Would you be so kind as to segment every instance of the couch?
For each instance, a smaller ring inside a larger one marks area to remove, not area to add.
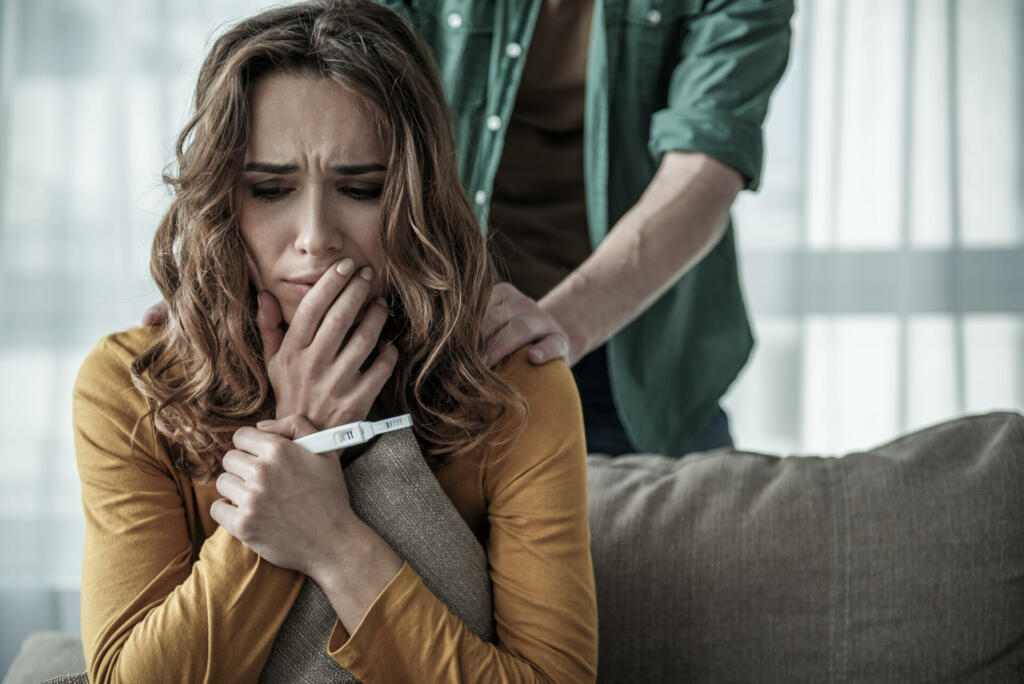
[[[692,454],[679,461],[649,455],[589,456],[590,519],[600,621],[599,682],[1024,682],[1024,417],[1016,413],[994,413],[959,419],[923,430],[870,450],[837,458],[779,456],[731,450]],[[402,507],[407,506],[409,473],[416,470],[423,506],[444,506],[409,439],[369,450],[361,459],[367,472],[347,474],[357,512],[368,519],[386,517],[398,500],[387,501],[395,477],[404,477]],[[68,634],[42,633],[30,635],[2,684],[21,684],[84,669],[80,642]],[[486,600],[465,587],[488,591],[477,560],[471,573],[455,582],[429,550],[415,551],[394,531],[390,541],[455,613],[467,618]],[[368,456],[377,452],[388,463],[378,468]],[[379,488],[359,493],[361,478]],[[446,542],[459,547],[465,540],[457,535]],[[403,527],[393,516],[384,526]],[[319,634],[311,620],[308,634]]]

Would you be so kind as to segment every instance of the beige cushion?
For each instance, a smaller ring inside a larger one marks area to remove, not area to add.
[[[28,636],[22,644],[18,653],[3,679],[3,684],[38,684],[43,681],[70,672],[76,672],[86,668],[80,638],[56,632],[36,632]]]
[[[1002,413],[956,420],[844,458],[785,458],[730,450],[696,454],[677,461],[654,456],[590,457],[590,517],[600,619],[599,682],[849,682],[1024,681],[1024,417]]]

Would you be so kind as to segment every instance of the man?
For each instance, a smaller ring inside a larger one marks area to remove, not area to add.
[[[590,451],[616,454],[640,450],[674,455],[732,444],[727,419],[717,403],[747,359],[753,344],[740,289],[728,210],[740,189],[758,186],[763,154],[761,131],[769,96],[784,71],[789,52],[792,0],[532,0],[387,2],[406,16],[434,49],[455,115],[462,177],[483,225],[490,229],[492,251],[511,282],[495,289],[489,314],[487,361],[493,363],[530,342],[529,360],[538,364],[561,358],[577,372]]]

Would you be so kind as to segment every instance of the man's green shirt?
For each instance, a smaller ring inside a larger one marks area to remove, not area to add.
[[[590,239],[595,248],[648,186],[666,150],[689,150],[703,153],[741,172],[751,190],[759,185],[763,156],[762,127],[771,93],[785,69],[789,53],[792,0],[595,0],[588,56],[584,122],[584,179]],[[681,445],[713,416],[719,401],[748,358],[754,344],[738,279],[734,238],[731,226],[720,243],[652,306],[608,342],[609,376],[619,414],[631,439],[643,451],[677,455]],[[485,231],[491,190],[541,0],[383,0],[412,23],[434,52],[453,113],[461,177]]]

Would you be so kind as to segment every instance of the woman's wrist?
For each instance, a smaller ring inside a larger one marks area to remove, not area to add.
[[[324,553],[319,556],[311,566],[308,573],[326,594],[342,623],[349,632],[353,632],[374,601],[384,589],[402,566],[403,562],[382,537],[352,513],[351,519],[327,536]]]

